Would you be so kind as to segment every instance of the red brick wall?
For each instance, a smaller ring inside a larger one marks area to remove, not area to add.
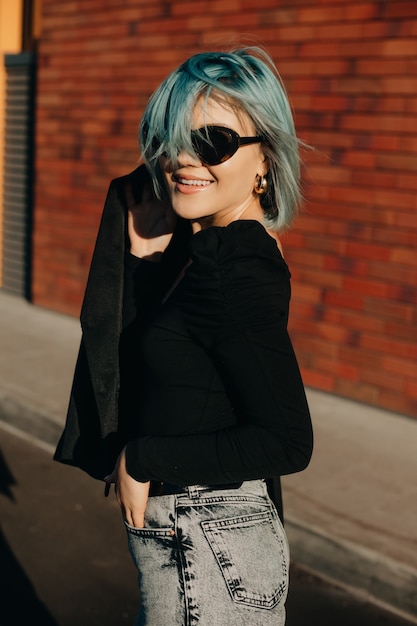
[[[305,153],[304,189],[306,198],[304,211],[283,241],[293,277],[291,331],[307,385],[410,415],[417,416],[417,288],[417,2],[385,0],[213,0],[209,1],[153,0],[43,0],[43,19],[39,61],[33,291],[35,304],[78,315],[103,200],[109,180],[133,168],[138,157],[136,134],[141,113],[149,95],[163,77],[189,54],[238,39],[260,43],[270,51],[279,67],[293,103],[300,137],[316,149]]]

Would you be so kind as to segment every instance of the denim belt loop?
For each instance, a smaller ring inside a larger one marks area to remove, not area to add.
[[[198,498],[200,495],[202,491],[206,490],[205,488],[199,485],[190,485],[192,486],[187,486],[183,489],[187,494],[189,498]]]

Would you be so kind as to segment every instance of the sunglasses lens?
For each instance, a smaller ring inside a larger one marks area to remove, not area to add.
[[[217,165],[229,159],[236,151],[238,146],[238,142],[229,129],[218,127],[207,127],[191,133],[192,137],[192,142],[194,149],[204,163],[211,165]]]

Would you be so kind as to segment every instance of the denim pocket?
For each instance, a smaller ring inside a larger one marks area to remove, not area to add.
[[[172,553],[175,548],[175,538],[172,528],[151,528],[153,527],[138,528],[131,526],[125,521],[125,525],[127,532],[128,545],[130,553],[134,563],[140,572],[146,576],[154,576],[154,570],[162,569],[163,563],[169,561]]]
[[[125,522],[129,549],[132,559],[137,569],[141,601],[141,609],[135,624],[183,624],[183,604],[180,600],[180,592],[177,542],[173,526],[135,528]]]
[[[139,528],[130,525],[125,521],[124,523],[128,534],[131,534],[137,537],[148,538],[159,538],[172,537],[174,535],[173,528],[163,528],[143,527]]]
[[[288,570],[289,562],[286,538],[281,525],[270,509],[259,513],[224,519],[218,519],[201,522],[202,529],[221,570],[228,589],[231,596],[236,603],[259,608],[271,609],[286,597],[288,586]]]

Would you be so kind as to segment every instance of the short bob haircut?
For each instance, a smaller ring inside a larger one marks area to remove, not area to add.
[[[193,113],[196,102],[203,94],[206,99],[215,98],[234,109],[238,115],[240,110],[248,115],[255,128],[255,134],[263,136],[262,145],[269,169],[267,176],[268,190],[260,199],[265,216],[264,224],[268,229],[282,230],[289,226],[295,214],[300,201],[300,170],[299,143],[296,136],[291,109],[283,83],[272,60],[266,52],[257,47],[245,47],[226,52],[209,52],[196,54],[188,59],[167,77],[151,97],[144,112],[139,131],[139,140],[142,157],[152,176],[156,194],[161,197],[165,189],[160,162],[162,155],[175,164],[180,151],[184,150],[196,156],[192,146],[190,133]]]

